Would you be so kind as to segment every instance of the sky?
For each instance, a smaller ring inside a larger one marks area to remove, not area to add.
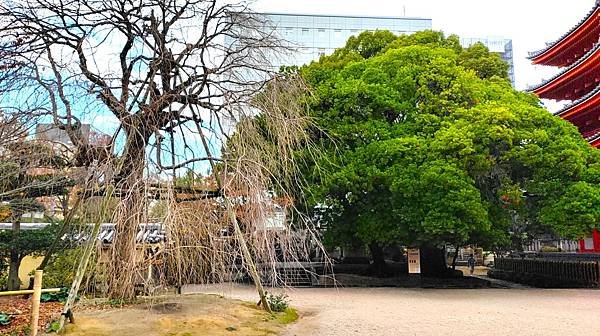
[[[506,0],[502,1],[482,0],[294,0],[255,0],[254,10],[261,12],[274,12],[320,14],[379,16],[402,16],[432,18],[433,30],[440,30],[448,34],[455,34],[466,37],[500,37],[512,39],[513,43],[516,81],[516,88],[522,90],[552,76],[558,70],[542,66],[533,66],[526,57],[528,52],[544,48],[546,42],[554,42],[582,20],[593,7],[596,0]]]

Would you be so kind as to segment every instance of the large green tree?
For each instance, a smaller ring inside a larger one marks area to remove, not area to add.
[[[381,264],[381,247],[397,244],[421,247],[428,256],[445,244],[477,243],[492,248],[509,248],[521,231],[547,230],[571,237],[580,237],[600,224],[600,151],[589,146],[581,137],[575,127],[545,110],[534,95],[515,91],[507,79],[507,64],[481,44],[462,49],[456,36],[445,37],[442,33],[429,31],[397,37],[388,32],[364,32],[350,39],[345,47],[299,70],[313,89],[312,116],[320,129],[312,134],[323,146],[325,155],[308,165],[304,172],[311,185],[305,192],[313,196],[311,206],[318,205],[321,221],[327,225],[326,240],[331,245],[368,247]],[[426,273],[435,273],[444,267],[443,259],[438,258],[423,268]]]

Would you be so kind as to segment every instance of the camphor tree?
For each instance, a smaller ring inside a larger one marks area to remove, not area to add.
[[[382,247],[396,245],[420,247],[424,256],[423,271],[427,274],[445,273],[445,262],[441,248],[446,244],[458,246],[470,243],[481,244],[491,249],[509,248],[517,222],[525,231],[537,228],[575,238],[587,234],[600,223],[599,182],[600,151],[589,146],[572,125],[541,108],[538,99],[532,95],[515,91],[507,80],[507,65],[480,44],[463,50],[456,36],[444,37],[441,33],[429,31],[398,37],[386,31],[364,32],[350,39],[345,47],[301,69],[300,73],[314,89],[315,99],[311,106],[311,115],[328,135],[314,131],[315,141],[321,142],[328,153],[319,165],[327,168],[316,173],[311,165],[305,168],[305,175],[315,186],[304,192],[313,194],[312,205],[319,205],[321,219],[328,224],[327,241],[334,246],[355,246],[369,248],[378,269],[383,266]]]
[[[296,144],[295,138],[302,137],[306,121],[302,115],[303,109],[293,100],[281,101],[279,93],[302,90],[301,81],[277,81],[268,60],[277,52],[285,50],[265,25],[264,19],[250,12],[246,3],[204,0],[89,0],[9,1],[0,3],[0,31],[3,41],[19,40],[18,51],[11,55],[32,74],[20,91],[2,100],[2,104],[17,110],[33,105],[51,117],[55,125],[67,132],[76,149],[72,164],[94,169],[97,180],[95,195],[110,190],[122,200],[115,214],[116,227],[109,281],[110,297],[134,297],[135,269],[135,238],[139,223],[146,221],[148,188],[153,187],[145,176],[177,175],[177,169],[191,169],[198,163],[222,164],[227,169],[219,186],[224,197],[234,185],[230,181],[242,182],[256,193],[264,186],[266,168],[283,168],[270,163],[279,160],[286,162],[287,148]],[[255,137],[238,142],[248,149],[226,163],[215,149],[225,142],[236,122],[261,112],[275,133],[280,157],[266,157],[259,155],[261,148],[251,124],[243,136]],[[92,147],[81,133],[81,121],[86,114],[113,118],[118,127],[109,144],[101,149]],[[257,93],[265,90],[270,82],[269,100],[252,99]],[[237,234],[240,248],[248,252],[242,236],[253,230]],[[176,185],[167,194],[176,203]],[[250,253],[244,253],[246,263],[252,265]],[[291,89],[272,89],[287,84]]]

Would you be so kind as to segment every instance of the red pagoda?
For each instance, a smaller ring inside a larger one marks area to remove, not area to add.
[[[529,59],[535,64],[554,66],[562,68],[560,72],[550,79],[531,88],[530,91],[544,99],[565,100],[571,102],[555,114],[577,126],[583,137],[596,147],[600,147],[600,10],[600,0],[596,0],[595,6],[582,21],[555,42],[547,44],[546,48],[529,54]]]

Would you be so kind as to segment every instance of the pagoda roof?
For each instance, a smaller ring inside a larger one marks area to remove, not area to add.
[[[557,97],[556,91],[564,88],[567,84],[587,71],[594,71],[598,72],[599,66],[592,64],[600,60],[600,42],[597,42],[588,52],[571,65],[565,68],[549,79],[538,84],[528,88],[528,91],[536,94],[542,98],[555,99],[569,99],[564,97]],[[582,91],[580,96],[574,96],[574,98],[578,98],[587,94],[589,92]]]
[[[596,88],[583,97],[575,101],[571,104],[556,112],[555,114],[577,126],[583,137],[594,146],[600,148],[600,84]]]
[[[598,132],[594,135],[588,138],[587,139],[590,144],[595,147],[600,148],[600,130],[598,130]]]
[[[542,64],[558,66],[562,66],[567,65],[575,60],[566,61],[560,58],[556,58],[563,52],[569,50],[573,51],[574,41],[581,42],[586,40],[581,38],[581,34],[583,34],[587,31],[588,33],[598,28],[598,24],[593,22],[599,19],[600,11],[600,0],[596,0],[594,8],[576,25],[570,30],[558,39],[550,43],[546,43],[546,47],[538,51],[530,52],[528,58],[533,61],[534,64]],[[595,43],[598,39],[598,33],[596,36],[592,36],[592,42],[586,42],[589,43]],[[579,50],[586,50],[584,45],[582,49],[580,46]]]
[[[566,119],[578,112],[579,109],[583,107],[584,104],[589,104],[595,102],[596,100],[600,100],[600,84],[591,91],[584,96],[576,100],[570,104],[564,107],[560,110],[554,113],[556,115]]]

